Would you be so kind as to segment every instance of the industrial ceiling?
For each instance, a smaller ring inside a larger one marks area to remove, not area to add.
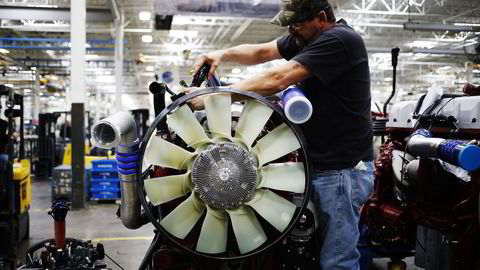
[[[159,0],[87,0],[87,91],[92,98],[101,95],[104,101],[113,103],[115,88],[114,79],[115,38],[121,26],[124,33],[123,89],[125,106],[134,107],[149,107],[147,85],[157,77],[172,73],[174,85],[181,79],[192,81],[189,72],[197,55],[214,50],[244,43],[256,43],[270,41],[286,33],[286,29],[269,23],[269,15],[280,8],[280,0],[223,0],[231,4],[248,6],[255,11],[237,9],[230,12],[193,8],[200,2],[216,3],[221,1]],[[478,0],[330,0],[338,19],[343,18],[363,36],[369,52],[373,97],[379,105],[385,101],[392,88],[392,71],[390,50],[395,46],[401,49],[398,67],[396,100],[415,99],[426,91],[431,85],[436,84],[451,92],[459,91],[466,82],[480,83],[479,51],[480,19],[480,4]],[[19,90],[32,89],[34,84],[34,73],[31,69],[38,69],[40,74],[52,82],[53,91],[45,91],[44,98],[53,104],[49,109],[65,106],[64,94],[61,89],[75,89],[69,86],[69,76],[70,0],[2,0],[0,4],[0,61],[3,72],[0,82],[10,84]],[[219,74],[225,82],[234,82],[274,63],[250,68],[224,63],[219,70]],[[154,30],[166,22],[168,30]],[[169,15],[173,15],[171,27],[168,23]],[[109,113],[107,105],[101,112]],[[96,103],[98,98],[89,103]]]

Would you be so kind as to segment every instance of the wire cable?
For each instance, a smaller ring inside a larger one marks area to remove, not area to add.
[[[453,97],[451,98],[444,104],[440,107],[434,115],[432,120],[428,129],[430,132],[430,130],[432,127],[435,120],[435,119],[441,110],[451,101],[456,97]]]
[[[121,266],[114,260],[106,253],[105,252],[105,256],[108,258],[122,270],[126,270]]]

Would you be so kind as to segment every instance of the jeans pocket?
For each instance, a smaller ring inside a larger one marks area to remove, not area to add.
[[[355,170],[352,174],[352,202],[356,207],[360,208],[368,199],[370,195],[373,191],[374,179],[374,171],[373,164],[368,164],[366,170]]]

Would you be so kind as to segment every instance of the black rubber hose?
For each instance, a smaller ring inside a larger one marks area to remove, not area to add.
[[[160,113],[160,112],[164,110],[166,106],[165,101],[165,92],[169,92],[173,97],[175,94],[168,87],[165,83],[152,82],[149,87],[150,92],[153,94],[153,100],[155,117],[157,117]],[[157,125],[157,130],[160,132],[164,132],[168,131],[168,128],[166,122],[166,118],[165,121],[160,122],[158,126]]]
[[[387,108],[388,104],[393,97],[395,93],[396,85],[396,69],[398,61],[398,57],[400,49],[397,47],[396,47],[391,50],[392,59],[393,73],[393,89],[391,94],[385,103],[383,107],[383,113],[385,117],[387,114]]]

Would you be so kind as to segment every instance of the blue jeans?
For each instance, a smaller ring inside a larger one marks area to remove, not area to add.
[[[374,163],[372,161],[359,163],[355,168],[350,168],[338,170],[325,170],[323,171],[315,170],[313,176],[313,189],[312,198],[315,205],[320,225],[318,231],[320,235],[320,261],[321,269],[326,270],[335,270],[339,269],[358,270],[360,255],[356,247],[359,236],[358,224],[359,220],[360,208],[366,201],[373,190],[374,169]]]

